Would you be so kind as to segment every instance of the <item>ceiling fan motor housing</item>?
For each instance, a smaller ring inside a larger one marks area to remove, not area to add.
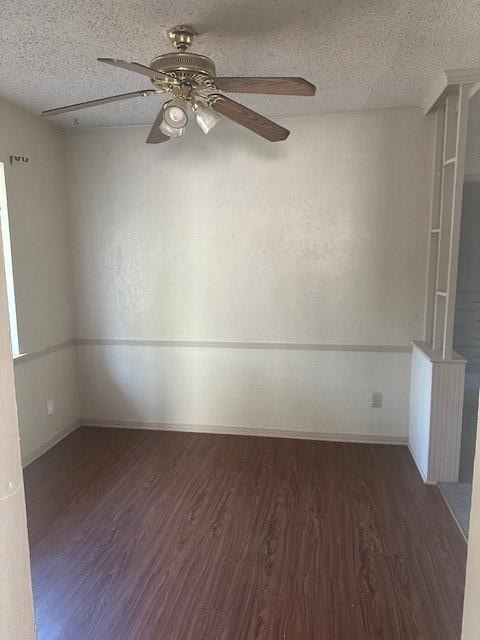
[[[166,53],[158,56],[151,62],[151,67],[156,70],[163,73],[170,74],[176,78],[182,80],[189,80],[198,85],[208,87],[212,85],[216,74],[215,65],[211,59],[202,55],[189,52],[177,52]],[[152,79],[152,83],[156,84],[156,80]]]

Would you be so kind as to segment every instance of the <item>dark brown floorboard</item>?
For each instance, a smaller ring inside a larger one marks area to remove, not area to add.
[[[467,547],[437,489],[423,484],[406,447],[163,432],[82,428],[30,465],[25,473],[34,591],[40,640],[459,640]]]

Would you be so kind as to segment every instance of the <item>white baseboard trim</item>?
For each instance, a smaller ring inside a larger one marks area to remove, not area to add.
[[[26,456],[22,457],[22,468],[26,467],[73,432],[81,426],[81,422],[77,419],[67,427],[57,434],[52,438],[42,445]]]
[[[411,455],[419,473],[424,483],[430,485],[436,485],[437,483],[433,481],[429,480],[428,480],[423,471],[418,463],[416,456],[411,446],[409,441],[408,440],[407,444],[410,454]]]
[[[203,424],[169,423],[142,421],[105,420],[81,418],[80,422],[81,426],[109,428],[150,430],[188,432],[224,435],[235,435],[282,438],[340,442],[350,443],[373,444],[408,445],[408,438],[400,436],[385,436],[365,434],[334,433],[305,430],[296,430],[277,428]]]

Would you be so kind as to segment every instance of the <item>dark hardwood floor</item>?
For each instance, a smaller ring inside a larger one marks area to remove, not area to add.
[[[163,432],[81,428],[26,469],[25,475],[34,588],[39,640],[459,640],[460,636],[466,545],[437,488],[423,485],[406,447]]]

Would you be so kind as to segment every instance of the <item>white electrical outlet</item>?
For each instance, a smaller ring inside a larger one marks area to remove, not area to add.
[[[382,393],[380,392],[375,391],[371,393],[371,407],[374,408],[381,408],[383,403],[382,397]]]
[[[47,400],[47,414],[48,416],[52,416],[54,413],[54,400],[53,398]]]

